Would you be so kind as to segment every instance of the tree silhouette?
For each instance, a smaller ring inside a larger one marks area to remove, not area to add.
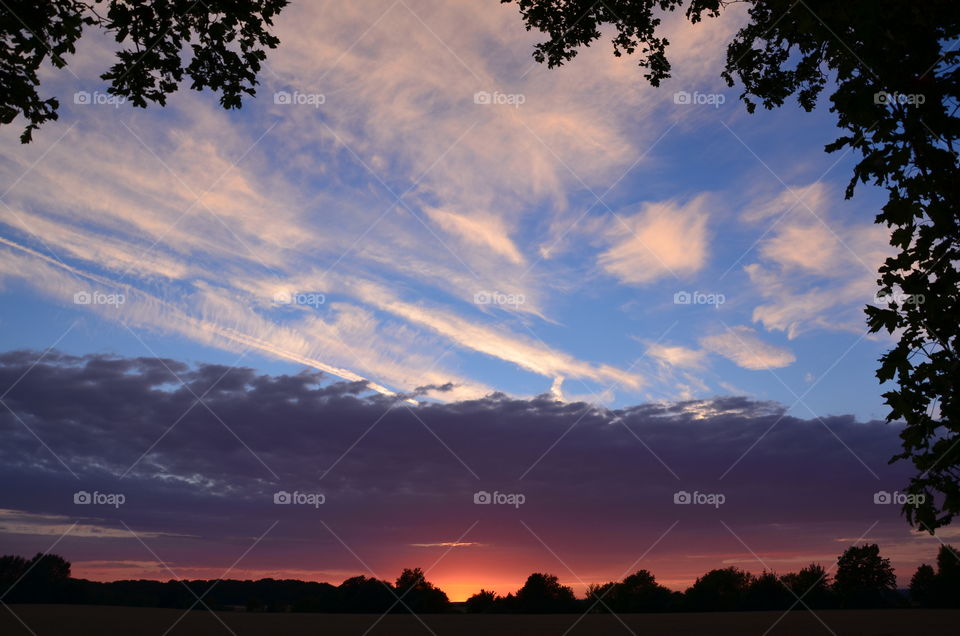
[[[399,611],[411,611],[415,613],[430,613],[443,612],[449,610],[449,600],[446,594],[431,583],[425,580],[423,571],[419,568],[413,569],[404,569],[394,585],[396,592],[402,601],[395,609]]]
[[[764,571],[758,576],[753,578],[748,587],[744,604],[745,609],[756,610],[784,610],[790,608],[796,600],[787,585],[773,572]]]
[[[18,556],[0,556],[0,592],[6,602],[30,603],[59,602],[65,599],[67,593],[71,567],[70,563],[58,555],[37,553],[30,561]]]
[[[938,606],[936,573],[930,565],[922,563],[912,577],[909,588],[911,600],[915,603],[923,607],[934,607]]]
[[[613,582],[609,582],[601,584],[589,584],[586,593],[587,611],[593,613],[602,613],[612,610],[611,604],[613,601],[611,594],[618,584]]]
[[[791,606],[797,597],[802,598],[804,604],[811,609],[817,609],[832,608],[836,603],[830,585],[829,575],[822,565],[812,563],[798,572],[785,574],[781,578],[782,583],[792,590]],[[803,606],[797,603],[798,608]]]
[[[571,588],[560,584],[557,576],[543,573],[534,573],[529,576],[524,585],[516,594],[517,610],[522,613],[542,613],[575,611],[578,605]]]
[[[851,546],[839,558],[833,587],[842,606],[863,608],[891,606],[895,595],[896,583],[895,575],[888,559],[880,556],[879,547],[875,544],[868,544],[860,547]]]
[[[806,111],[813,111],[824,88],[831,83],[830,108],[845,134],[824,148],[829,153],[848,148],[861,154],[845,193],[852,198],[856,184],[870,182],[887,190],[888,200],[874,220],[890,228],[890,243],[898,253],[886,260],[877,273],[881,306],[866,306],[869,331],[885,330],[898,338],[897,344],[882,356],[876,376],[880,382],[896,381],[896,388],[885,393],[888,421],[904,420],[902,453],[894,458],[911,460],[916,470],[908,492],[926,495],[920,504],[902,508],[909,522],[932,532],[960,511],[960,386],[958,382],[960,323],[960,227],[960,156],[956,151],[960,128],[957,105],[960,100],[960,50],[954,46],[960,36],[960,4],[953,0],[926,0],[921,11],[904,0],[875,0],[869,4],[831,0],[746,0],[748,19],[729,43],[723,76],[729,86],[742,85],[741,99],[752,114],[758,103],[769,109],[781,106],[792,95]],[[535,45],[534,58],[555,68],[573,58],[579,49],[612,31],[614,56],[637,53],[646,78],[654,87],[671,74],[660,19],[667,13],[684,8],[691,23],[716,16],[731,3],[721,0],[604,0],[500,0],[517,3],[527,27],[546,33],[548,40]]]
[[[715,569],[698,578],[685,594],[686,609],[697,611],[720,611],[740,609],[744,607],[753,578],[749,573],[734,567],[722,569]]]
[[[362,575],[346,579],[337,589],[338,593],[337,598],[339,611],[353,613],[388,612],[397,600],[389,583],[372,578],[368,578]]]
[[[5,555],[0,558],[0,595],[8,602],[17,602],[19,593],[14,589],[18,582],[26,571],[28,566],[28,562],[25,558],[14,555]]]
[[[588,590],[587,599],[588,604],[596,603],[595,611],[604,611],[608,606],[611,611],[624,613],[639,612],[655,612],[667,610],[671,604],[671,591],[658,584],[653,574],[646,570],[640,570],[618,583],[610,583],[599,586],[593,586]]]
[[[953,608],[960,608],[960,551],[950,545],[942,545],[938,553],[937,560],[938,571],[936,580],[938,596],[942,606]]]
[[[177,90],[184,77],[189,77],[192,90],[208,88],[219,93],[223,108],[239,108],[242,94],[253,95],[262,61],[266,59],[265,48],[275,48],[280,41],[267,30],[288,0],[101,0],[4,0],[0,8],[0,123],[8,124],[21,114],[29,122],[21,136],[22,144],[31,141],[33,131],[46,121],[58,119],[59,100],[55,97],[43,99],[37,91],[40,69],[46,62],[59,69],[67,65],[66,55],[75,53],[75,47],[85,28],[106,30],[122,47],[116,53],[117,62],[100,77],[109,82],[108,93],[129,99],[134,106],[145,107],[149,101],[164,105],[167,95]]]
[[[960,608],[960,553],[952,546],[942,545],[937,556],[937,570],[926,564],[920,565],[911,580],[910,589],[911,600],[923,607],[954,608]]]
[[[492,613],[496,612],[498,608],[497,604],[498,598],[494,592],[482,589],[479,592],[466,599],[465,606],[467,613]]]

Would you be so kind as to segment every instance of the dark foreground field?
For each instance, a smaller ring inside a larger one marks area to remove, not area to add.
[[[599,636],[628,634],[627,629],[614,616],[593,614],[582,618],[574,615],[429,615],[421,617],[429,630],[413,616],[391,615],[380,620],[374,615],[218,613],[217,617],[206,612],[183,612],[179,610],[144,608],[42,605],[14,605],[0,609],[0,634],[7,636],[101,636],[160,635],[203,636],[231,633],[216,617],[238,636],[308,636],[331,636],[373,634],[402,636],[416,634],[443,636],[494,635],[499,636],[561,634]],[[910,636],[921,633],[954,634],[960,612],[948,610],[876,610],[872,611],[824,611],[816,613],[826,626],[808,612],[756,612],[643,615],[621,615],[621,619],[633,633],[644,636],[769,635],[785,636],[833,633],[837,636]]]

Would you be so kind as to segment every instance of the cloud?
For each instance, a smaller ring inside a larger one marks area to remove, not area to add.
[[[422,543],[415,543],[409,544],[413,547],[445,547],[449,548],[470,547],[481,545],[481,544],[474,542],[469,542],[457,541],[455,542],[444,542]]]
[[[865,330],[862,308],[873,300],[876,290],[876,270],[890,252],[888,230],[875,224],[839,222],[832,212],[830,191],[825,185],[816,183],[804,187],[789,188],[756,204],[741,216],[751,223],[776,215],[758,246],[760,260],[743,267],[750,281],[764,300],[753,309],[752,319],[768,329],[785,331],[790,339],[813,330],[839,330],[861,333]]]
[[[500,219],[491,216],[481,215],[467,216],[436,209],[427,209],[428,216],[445,230],[464,242],[485,248],[515,264],[521,264],[524,260],[516,246],[510,239]]]
[[[677,345],[668,345],[656,343],[651,343],[647,349],[647,354],[657,360],[668,365],[683,368],[702,369],[705,363],[706,351],[692,349]]]
[[[832,194],[826,184],[822,182],[815,182],[804,186],[786,187],[781,191],[774,195],[761,198],[751,204],[741,212],[740,218],[745,222],[754,223],[774,216],[779,217],[787,215],[801,216],[807,208],[817,211],[823,210],[830,204]],[[799,210],[798,214],[792,213]]]
[[[765,342],[758,337],[755,330],[746,326],[736,326],[722,333],[704,337],[700,339],[701,346],[707,350],[725,357],[743,368],[753,370],[764,370],[780,368],[792,364],[796,359],[792,352],[787,349],[775,346]]]
[[[569,454],[610,452],[632,436],[616,421],[642,432],[652,449],[668,453],[667,461],[693,467],[682,449],[664,450],[689,438],[677,432],[700,418],[730,418],[727,423],[760,431],[773,420],[784,417],[782,406],[735,397],[664,404],[644,404],[613,410],[547,398],[513,399],[498,393],[476,400],[418,405],[415,417],[395,399],[372,392],[363,382],[339,382],[317,371],[304,371],[295,375],[268,376],[243,366],[189,365],[173,359],[129,358],[105,355],[73,356],[53,350],[44,356],[34,350],[0,353],[0,385],[9,386],[22,376],[4,401],[86,480],[121,473],[173,423],[178,422],[137,466],[127,487],[166,484],[171,476],[184,477],[177,487],[203,497],[233,497],[252,487],[242,498],[255,499],[271,487],[263,483],[250,450],[275,467],[284,484],[306,485],[343,453],[370,424],[384,417],[362,450],[344,457],[329,487],[357,491],[387,489],[383,494],[409,491],[444,492],[455,483],[475,487],[474,477],[450,456],[453,451],[490,478],[514,462],[521,473],[572,421],[579,421],[572,444],[565,444],[544,468],[556,483],[576,483],[575,474],[563,476]],[[7,411],[2,419],[11,423],[9,443],[0,452],[8,469],[30,471],[59,465]],[[416,447],[425,466],[443,465],[450,480],[437,480],[430,470],[403,473],[411,458],[398,450]],[[612,467],[622,460],[633,462],[633,452],[644,447],[632,445],[611,455]],[[248,445],[248,450],[211,418],[214,412]],[[763,453],[789,453],[792,449],[774,443],[764,446]],[[783,435],[805,424],[786,417]],[[425,424],[447,441],[447,449],[422,428]],[[194,408],[198,394],[208,408]],[[832,418],[844,428],[848,420]],[[71,484],[73,491],[87,481]],[[53,396],[46,388],[59,387]],[[231,450],[222,446],[231,439]]]
[[[177,563],[171,564],[158,561],[131,560],[72,560],[71,565],[71,575],[76,578],[83,578],[98,581],[135,580],[169,580],[174,575],[185,580],[193,579],[212,580],[224,578],[228,563],[224,565],[199,567]],[[259,580],[265,578],[283,579],[290,578],[311,581],[330,581],[337,583],[356,574],[353,570],[286,568],[280,569],[267,567],[261,568],[248,568],[240,564],[229,569],[228,577],[237,580]]]
[[[776,235],[763,243],[760,250],[761,256],[778,263],[786,270],[796,268],[823,275],[832,273],[838,262],[842,247],[839,240],[825,227],[819,224],[810,224],[804,225],[790,224],[784,226]]]
[[[662,278],[671,276],[678,277],[699,271],[706,263],[708,250],[707,229],[706,195],[700,195],[684,205],[668,202],[644,204],[640,213],[625,219],[619,217],[608,225],[607,235],[614,243],[613,247],[600,255],[598,261],[603,269],[625,283],[639,285],[650,283]]]
[[[371,387],[390,396],[394,391],[369,376],[375,376],[407,392],[426,383],[440,386],[453,383],[452,390],[430,394],[440,399],[463,399],[482,396],[490,388],[435,366],[444,353],[435,340],[405,325],[413,325],[467,349],[518,365],[552,380],[560,375],[637,388],[643,383],[640,375],[608,365],[587,363],[534,339],[513,333],[504,328],[481,325],[447,310],[431,309],[399,299],[387,287],[360,279],[337,277],[333,279],[359,300],[403,320],[403,326],[382,322],[369,309],[350,303],[331,303],[325,316],[306,313],[296,322],[277,323],[267,314],[250,310],[273,303],[275,281],[247,279],[238,283],[255,296],[252,301],[220,286],[201,284],[185,299],[162,300],[130,285],[114,286],[109,280],[66,265],[13,242],[1,240],[16,251],[0,252],[0,273],[29,281],[38,289],[62,302],[71,302],[76,291],[91,288],[90,280],[104,293],[122,292],[127,296],[123,305],[87,305],[108,320],[122,320],[131,325],[182,334],[202,343],[238,352],[251,350],[328,372],[352,381],[369,381]],[[289,284],[290,289],[317,289],[308,276]]]
[[[127,524],[177,570],[204,572],[229,565],[278,519],[279,523],[241,565],[243,571],[359,573],[360,566],[320,522],[321,518],[379,573],[418,565],[408,550],[415,544],[456,544],[448,571],[439,566],[437,580],[463,583],[462,573],[492,567],[516,589],[528,573],[552,567],[553,559],[530,541],[529,533],[515,518],[517,514],[578,572],[600,568],[597,577],[618,578],[639,541],[652,544],[674,520],[681,520],[662,549],[651,555],[650,568],[665,579],[686,580],[731,557],[729,535],[696,506],[675,506],[672,494],[679,490],[726,493],[723,517],[737,520],[735,531],[759,553],[787,546],[798,555],[836,551],[836,537],[858,536],[879,518],[890,537],[907,535],[898,507],[874,505],[873,492],[899,488],[910,468],[886,463],[899,447],[899,427],[842,416],[805,420],[788,416],[781,405],[737,397],[641,404],[611,410],[544,397],[517,400],[498,393],[474,400],[406,407],[355,382],[338,382],[319,372],[269,376],[249,368],[101,355],[74,356],[56,351],[0,353],[0,386],[16,384],[3,401],[13,410],[0,413],[6,441],[0,448],[0,480],[23,485],[6,493],[3,541],[7,551],[30,553],[48,547],[53,529],[63,532],[75,521],[107,530],[66,535],[56,551],[75,561],[142,561],[151,557],[122,525]],[[124,493],[122,508],[74,505],[72,495],[79,490]],[[524,493],[523,509],[473,504],[477,490]],[[323,507],[274,504],[278,490],[325,494]],[[705,556],[692,565],[682,557],[694,542]],[[103,565],[100,575],[127,576]],[[77,479],[63,469],[54,453],[76,472]],[[584,537],[595,537],[593,548],[583,552]],[[167,578],[146,566],[142,575]],[[479,519],[469,538],[458,538]]]
[[[23,535],[49,537],[61,537],[69,533],[73,537],[96,539],[135,539],[134,535],[124,528],[117,528],[95,523],[85,523],[72,516],[56,514],[36,514],[20,510],[0,509],[0,535]],[[164,537],[182,537],[187,535],[174,533],[145,531],[137,534],[143,538],[148,539]]]
[[[559,376],[583,378],[600,382],[613,382],[637,389],[644,384],[641,375],[604,364],[592,364],[581,361],[568,354],[551,348],[538,339],[514,334],[501,327],[492,327],[475,323],[443,309],[425,306],[421,303],[403,302],[383,286],[355,281],[350,285],[357,296],[379,308],[414,324],[420,325],[462,346],[518,365],[525,369],[550,378]]]

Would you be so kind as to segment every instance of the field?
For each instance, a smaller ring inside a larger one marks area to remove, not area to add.
[[[102,636],[157,635],[202,636],[233,633],[237,636],[264,636],[278,634],[286,636],[359,636],[364,634],[395,635],[477,636],[492,634],[499,636],[541,635],[601,636],[633,633],[645,636],[769,635],[774,636],[802,636],[833,633],[837,636],[908,636],[920,633],[954,633],[960,612],[948,610],[823,611],[816,614],[826,626],[808,612],[792,612],[784,617],[781,612],[750,612],[619,616],[623,623],[610,615],[525,615],[426,615],[422,617],[426,626],[411,616],[392,615],[381,619],[375,615],[285,614],[252,614],[241,612],[210,613],[148,608],[40,605],[14,605],[0,611],[0,634],[7,636]]]

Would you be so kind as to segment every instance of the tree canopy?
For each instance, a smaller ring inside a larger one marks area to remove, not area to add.
[[[557,576],[543,573],[535,573],[530,575],[524,585],[516,594],[517,608],[521,613],[537,613],[574,611],[577,606],[572,588],[560,584]]]
[[[268,31],[272,21],[289,0],[43,0],[5,0],[0,6],[0,123],[9,124],[20,114],[29,122],[21,136],[23,144],[32,140],[32,132],[45,122],[58,119],[59,99],[39,94],[38,72],[45,62],[64,69],[86,27],[106,30],[119,45],[115,63],[100,76],[109,83],[108,93],[128,99],[134,106],[146,107],[149,101],[164,105],[168,94],[176,91],[186,76],[193,90],[210,89],[219,93],[223,108],[239,108],[242,94],[254,95],[258,72],[266,57],[265,48],[275,48],[280,41]]]
[[[398,603],[402,608],[414,613],[433,612],[441,612],[449,607],[449,599],[444,592],[425,579],[425,574],[421,568],[404,569],[396,581],[394,586],[399,597]]]
[[[936,569],[927,564],[920,565],[910,581],[910,593],[912,600],[922,607],[960,608],[960,552],[952,546],[942,545],[938,553],[936,561]]]
[[[875,543],[861,546],[850,546],[839,559],[833,587],[843,607],[882,607],[892,604],[893,594],[896,588],[896,578],[888,558],[880,556],[879,548]]]

